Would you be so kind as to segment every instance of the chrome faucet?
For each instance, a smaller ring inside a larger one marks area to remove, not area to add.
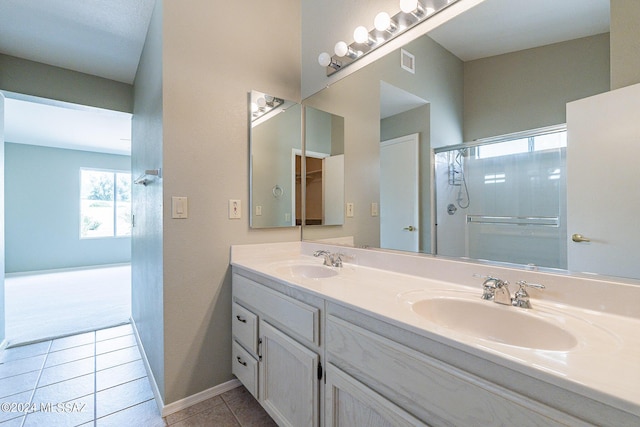
[[[522,308],[531,308],[531,305],[528,294],[525,288],[530,287],[538,289],[545,289],[544,285],[519,281],[516,283],[519,287],[512,299],[508,285],[509,285],[509,282],[492,276],[483,276],[474,274],[474,277],[481,277],[485,279],[483,283],[483,293],[480,299],[492,301],[496,303],[507,305],[511,305]]]
[[[493,301],[497,303],[509,305],[511,304],[511,297],[507,282],[495,277],[489,276],[484,276],[485,280],[483,283],[483,293],[481,298],[485,300]]]
[[[515,293],[512,301],[512,305],[518,307],[530,309],[531,305],[528,294],[526,291],[525,287],[530,287],[538,289],[545,289],[545,286],[540,284],[530,283],[523,281],[519,281],[515,283],[520,287]]]
[[[328,251],[324,250],[318,250],[313,253],[314,257],[324,256],[324,265],[334,267],[342,267],[342,258],[344,255],[340,253],[332,253]]]

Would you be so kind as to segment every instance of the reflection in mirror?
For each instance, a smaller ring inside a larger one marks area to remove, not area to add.
[[[340,225],[344,223],[344,119],[340,116],[316,109],[305,105],[305,138],[304,169],[299,155],[296,159],[296,199],[300,202],[303,184],[305,191],[305,202],[304,225]],[[296,202],[296,223],[300,225],[303,220],[301,203]]]
[[[567,252],[572,244],[570,233],[588,234],[581,229],[572,231],[565,193],[576,189],[565,184],[571,181],[569,146],[543,150],[530,147],[544,144],[534,131],[567,124],[566,104],[609,91],[611,82],[609,19],[609,1],[566,0],[562,2],[541,1],[554,10],[553,14],[539,14],[541,3],[524,0],[487,0],[402,47],[415,57],[415,75],[402,69],[399,49],[349,75],[307,99],[303,103],[345,116],[345,183],[345,201],[355,205],[355,215],[342,226],[326,229],[303,227],[303,240],[347,239],[360,246],[417,251],[571,270]],[[405,160],[397,173],[385,170],[385,144],[417,135],[417,219],[404,217],[392,227],[398,236],[413,234],[415,238],[408,248],[384,238],[387,215],[416,210],[405,202],[386,201],[386,196],[399,186],[388,181],[408,174]],[[486,154],[500,145],[477,147],[482,142],[493,142],[505,135],[519,136],[526,132],[526,152],[498,156]],[[592,174],[617,169],[618,165],[583,164]],[[392,113],[385,112],[391,107],[406,105]],[[617,270],[611,265],[606,274]],[[609,224],[624,227],[630,224]]]
[[[251,228],[284,227],[295,226],[295,160],[302,152],[301,135],[301,105],[257,91],[251,91],[250,98],[251,123],[250,130],[250,224]]]
[[[566,216],[566,130],[553,128],[531,133],[513,135],[501,141],[476,145],[466,145],[436,150],[435,159],[435,175],[437,238],[437,254],[520,264],[530,264],[563,269],[567,269]]]

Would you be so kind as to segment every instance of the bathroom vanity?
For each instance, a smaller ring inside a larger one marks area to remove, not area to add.
[[[640,295],[639,284],[607,281],[442,259],[434,257],[366,250],[303,242],[233,246],[231,256],[233,271],[233,372],[280,426],[297,426],[544,425],[640,425],[640,310],[635,303]],[[498,276],[513,283],[520,280],[545,284],[545,290],[530,289],[532,309],[503,305],[481,299],[483,279],[473,276]],[[324,266],[322,257],[311,256],[317,249],[342,254],[343,267]]]

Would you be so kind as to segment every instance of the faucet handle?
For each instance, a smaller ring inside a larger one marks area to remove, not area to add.
[[[530,283],[523,281],[519,281],[515,283],[519,286],[519,289],[515,292],[513,300],[512,305],[516,307],[527,308],[531,308],[530,300],[529,299],[529,295],[526,291],[526,288],[529,287],[539,289],[545,289],[545,286],[540,284]]]
[[[482,285],[483,289],[483,293],[480,299],[487,300],[494,300],[495,295],[495,291],[498,286],[498,283],[502,283],[502,280],[496,277],[489,275],[482,275],[474,272],[473,277],[485,279]]]

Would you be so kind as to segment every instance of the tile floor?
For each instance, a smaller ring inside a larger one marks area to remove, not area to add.
[[[127,426],[144,427],[167,426],[183,427],[272,426],[276,425],[245,388],[240,387],[168,416],[164,419],[160,416],[131,327],[129,324],[8,349],[0,352],[0,427],[57,426]],[[27,404],[27,412],[19,412]]]

